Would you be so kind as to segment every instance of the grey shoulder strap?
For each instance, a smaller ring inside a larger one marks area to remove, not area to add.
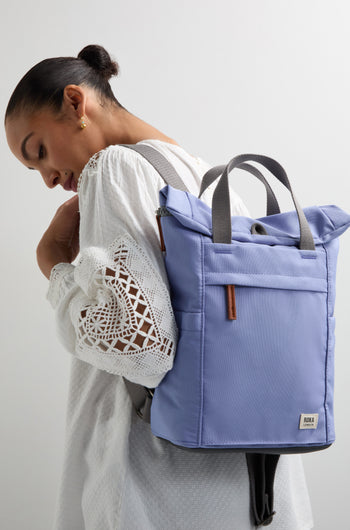
[[[153,390],[143,386],[143,385],[131,382],[123,377],[125,384],[137,414],[140,418],[149,423],[150,423],[150,411],[153,395]]]
[[[125,147],[129,148],[139,153],[150,162],[152,166],[156,169],[165,182],[174,188],[184,191],[189,191],[188,189],[170,162],[157,150],[152,147],[147,145],[135,144],[119,144]]]

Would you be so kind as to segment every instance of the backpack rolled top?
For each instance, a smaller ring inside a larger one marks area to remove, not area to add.
[[[246,154],[236,156],[226,165],[213,167],[204,175],[198,197],[188,192],[180,177],[166,159],[150,146],[125,146],[137,150],[157,169],[167,184],[160,192],[160,207],[157,211],[158,224],[174,313],[179,332],[174,364],[156,389],[146,389],[125,380],[134,402],[138,391],[137,407],[139,414],[150,421],[152,433],[180,447],[196,451],[237,451],[246,453],[250,481],[252,513],[256,526],[270,524],[273,516],[273,480],[279,454],[316,451],[330,446],[335,440],[333,404],[334,389],[335,303],[336,271],[340,235],[350,226],[350,215],[335,205],[300,207],[283,166],[264,155]],[[236,167],[250,172],[265,185],[267,196],[267,216],[256,219],[236,215],[231,217],[228,178]],[[267,181],[257,168],[247,162],[259,163],[271,172],[291,193],[296,210],[281,213],[275,196]],[[218,178],[210,209],[200,198],[205,189]]]

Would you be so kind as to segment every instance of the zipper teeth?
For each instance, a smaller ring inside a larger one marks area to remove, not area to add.
[[[167,209],[165,206],[160,206],[156,211],[156,215],[159,216],[170,216],[172,215]]]

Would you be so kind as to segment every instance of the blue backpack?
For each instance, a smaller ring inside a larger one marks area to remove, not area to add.
[[[285,171],[279,163],[267,156],[248,154],[236,156],[226,165],[213,167],[204,175],[198,198],[190,193],[173,167],[157,150],[145,145],[124,145],[139,152],[155,167],[167,184],[160,192],[160,206],[157,212],[158,227],[179,335],[174,365],[156,389],[150,389],[125,381],[139,416],[150,423],[153,434],[185,450],[200,451],[238,451],[246,454],[250,483],[251,512],[256,526],[271,524],[273,517],[273,483],[279,454],[316,451],[329,447],[335,440],[333,407],[335,324],[334,311],[338,238],[350,225],[350,215],[335,205],[301,208],[294,195]],[[248,171],[265,184],[267,195],[267,216],[256,219],[242,216],[231,217],[228,178],[231,171],[237,167]],[[270,171],[291,193],[296,210],[281,213],[274,193],[261,172],[247,161],[259,163]],[[213,195],[212,208],[199,199],[204,190],[220,176]]]

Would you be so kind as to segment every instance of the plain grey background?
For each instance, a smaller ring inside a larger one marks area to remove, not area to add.
[[[301,206],[336,204],[349,212],[350,75],[349,56],[350,43],[348,2],[316,0],[218,0],[214,2],[199,0],[111,2],[99,1],[49,3],[37,0],[8,3],[0,18],[1,59],[1,85],[0,98],[2,113],[16,84],[29,68],[44,58],[77,54],[84,45],[95,43],[104,45],[120,64],[121,74],[112,84],[117,97],[127,109],[173,138],[192,154],[200,156],[213,165],[224,163],[236,154],[247,152],[264,154],[276,158],[286,169]],[[60,345],[56,336],[53,312],[45,297],[49,283],[36,264],[35,248],[56,210],[71,195],[61,189],[48,190],[38,174],[28,171],[9,152],[4,134],[1,130],[1,343],[1,370],[0,393],[1,420],[0,527],[5,530],[48,530],[51,525],[63,454],[65,415],[71,357]],[[336,385],[335,404],[337,441],[329,450],[303,456],[317,530],[348,529],[349,411],[349,329],[348,318],[350,287],[349,273],[350,231],[341,236],[337,278],[336,327]],[[263,187],[246,173],[238,172],[234,176],[236,188],[255,218],[264,215],[265,199]],[[292,203],[287,191],[270,179],[281,200],[282,210],[292,209]]]

